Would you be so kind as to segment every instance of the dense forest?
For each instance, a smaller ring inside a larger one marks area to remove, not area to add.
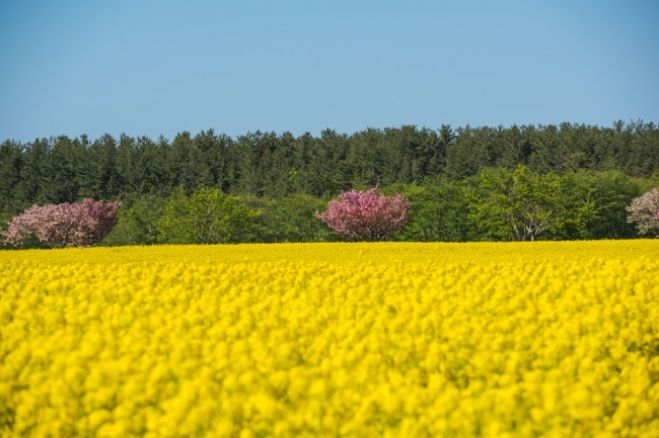
[[[348,135],[325,129],[319,136],[253,132],[235,138],[209,130],[193,135],[183,131],[173,139],[123,136],[117,139],[107,134],[93,141],[84,135],[76,138],[63,136],[23,143],[7,140],[0,144],[0,217],[5,219],[34,204],[73,202],[86,198],[123,201],[123,227],[127,227],[129,212],[141,208],[143,216],[166,210],[167,201],[191,199],[202,189],[211,188],[240,200],[241,205],[258,210],[270,209],[270,233],[254,231],[227,241],[331,240],[332,236],[319,223],[312,225],[313,211],[323,207],[324,202],[342,191],[377,186],[385,191],[406,193],[413,202],[408,230],[398,237],[413,240],[473,240],[514,238],[509,230],[482,230],[482,224],[488,213],[479,212],[483,202],[518,172],[540,178],[532,190],[560,193],[563,197],[553,201],[563,206],[573,203],[575,209],[609,202],[608,217],[593,215],[589,226],[575,224],[545,229],[544,238],[587,238],[632,236],[635,229],[625,222],[624,206],[635,196],[657,184],[659,177],[659,127],[652,122],[615,123],[610,127],[570,124],[534,126],[440,128],[435,130],[412,127],[368,129]],[[283,236],[286,223],[299,212],[305,213],[298,227],[307,230]],[[417,228],[420,211],[434,215],[436,231]],[[156,235],[150,237],[117,239],[118,243],[158,243]],[[163,241],[178,241],[176,236]]]
[[[513,168],[522,163],[534,171],[563,173],[580,169],[599,170],[617,170],[629,176],[648,177],[659,171],[659,127],[652,123],[616,123],[610,128],[570,124],[538,126],[463,128],[453,129],[447,125],[435,130],[406,126],[381,130],[369,129],[349,135],[326,130],[319,136],[254,132],[234,138],[208,130],[194,136],[186,132],[178,134],[172,141],[122,135],[118,140],[107,134],[93,141],[86,137],[39,139],[23,144],[8,139],[0,145],[0,211],[16,211],[34,203],[72,202],[87,197],[99,199],[117,199],[139,194],[166,195],[181,186],[188,194],[200,187],[217,187],[226,193],[272,197],[280,197],[295,193],[318,196],[333,195],[352,187],[385,186],[395,183],[417,183],[441,175],[453,180],[462,180],[487,167]]]

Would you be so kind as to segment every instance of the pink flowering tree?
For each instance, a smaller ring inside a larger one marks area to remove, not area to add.
[[[411,204],[403,195],[387,196],[378,193],[376,187],[365,191],[355,191],[345,192],[340,195],[338,200],[329,200],[327,212],[316,213],[316,217],[340,234],[356,240],[371,241],[382,241],[401,228],[407,223],[407,211]]]
[[[659,234],[659,187],[654,189],[632,200],[631,205],[627,207],[628,215],[628,222],[636,224],[640,234],[645,234],[652,233]]]
[[[105,202],[86,199],[78,203],[49,204],[40,206],[34,205],[9,221],[7,230],[3,232],[5,242],[17,246],[31,238],[35,238],[39,241],[49,246],[59,247],[76,246],[88,246],[99,242],[115,225],[120,202]]]

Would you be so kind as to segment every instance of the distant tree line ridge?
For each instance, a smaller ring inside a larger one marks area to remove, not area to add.
[[[319,136],[256,132],[234,137],[207,130],[194,135],[183,131],[172,140],[122,135],[117,139],[107,134],[93,141],[86,136],[71,138],[63,136],[23,143],[7,139],[0,144],[0,212],[16,213],[34,204],[74,202],[87,198],[111,200],[133,199],[144,195],[169,196],[180,187],[187,196],[202,188],[218,188],[224,193],[233,195],[278,198],[294,195],[330,197],[353,188],[386,187],[398,184],[421,184],[430,179],[443,178],[449,181],[461,181],[489,168],[515,169],[519,164],[538,174],[555,173],[560,175],[584,169],[592,171],[616,171],[630,177],[651,178],[659,174],[659,126],[641,121],[630,123],[616,122],[610,128],[580,124],[532,125],[505,127],[464,127],[455,129],[445,125],[436,130],[405,126],[398,128],[368,129],[348,135],[325,129]]]

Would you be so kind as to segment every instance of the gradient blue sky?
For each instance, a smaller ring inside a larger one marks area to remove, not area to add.
[[[211,129],[233,135],[256,130],[316,134],[326,127],[349,133],[368,127],[384,127],[408,124],[436,128],[445,122],[454,126],[575,122],[610,126],[615,119],[659,121],[659,1],[265,1],[72,1],[0,0],[0,139],[28,140],[62,134],[73,136],[85,133],[94,138],[104,133],[174,137],[177,131]]]

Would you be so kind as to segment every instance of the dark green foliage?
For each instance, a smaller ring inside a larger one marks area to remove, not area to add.
[[[10,221],[13,216],[11,213],[6,212],[0,212],[0,245],[0,249],[10,248],[13,246],[9,243],[5,243],[4,238],[1,238],[3,234],[7,229],[9,220]]]
[[[391,194],[398,192],[406,196],[411,203],[411,207],[408,213],[408,224],[394,237],[398,240],[409,241],[465,241],[474,238],[472,225],[469,221],[467,200],[464,188],[458,183],[440,177],[430,181],[422,186],[414,185],[403,186],[399,185],[393,186],[387,193]]]
[[[24,198],[17,198],[16,189],[21,182],[21,172],[25,158],[22,153],[21,147],[12,141],[5,141],[0,146],[0,211],[11,211],[21,204]]]
[[[160,235],[157,224],[163,213],[165,201],[164,198],[154,195],[145,195],[131,201],[124,201],[121,209],[119,210],[118,221],[114,228],[105,238],[102,243],[106,245],[145,245],[161,243],[166,243],[166,240]]]
[[[314,216],[316,212],[326,209],[328,200],[321,199],[308,195],[291,195],[283,198],[260,198],[254,197],[242,198],[246,205],[258,212],[256,223],[258,230],[255,238],[256,242],[315,242],[340,240],[337,235]]]
[[[81,186],[89,186],[88,181],[93,181],[93,177],[88,170],[89,161],[85,159],[88,143],[86,136],[72,140],[64,136],[56,138],[49,153],[49,158],[46,162],[46,174],[48,178],[48,183],[42,186],[43,196],[49,203],[74,203],[85,196],[80,190]]]
[[[633,237],[636,233],[632,224],[627,223],[627,214],[625,207],[629,205],[632,199],[642,193],[641,185],[637,182],[618,171],[592,172],[582,170],[572,173],[565,174],[560,181],[561,186],[559,190],[561,205],[559,219],[549,234],[552,238],[561,239],[589,239]]]
[[[193,136],[187,132],[180,133],[170,142],[163,138],[154,141],[146,137],[133,138],[122,134],[118,141],[107,134],[92,142],[84,136],[73,139],[63,136],[47,140],[41,139],[22,145],[9,140],[0,145],[0,211],[16,211],[37,202],[73,202],[89,196],[98,199],[123,198],[149,194],[169,195],[180,186],[187,195],[202,187],[218,187],[225,193],[281,198],[291,194],[307,194],[315,196],[334,196],[344,190],[395,184],[417,184],[441,176],[460,181],[490,167],[513,169],[523,164],[535,172],[561,174],[582,169],[593,171],[617,170],[629,176],[648,178],[659,171],[659,129],[655,124],[638,122],[626,124],[618,122],[610,128],[583,125],[490,127],[473,128],[469,126],[455,130],[445,124],[436,130],[405,126],[380,130],[371,128],[348,136],[328,129],[319,136],[255,132],[234,138],[208,130]]]

